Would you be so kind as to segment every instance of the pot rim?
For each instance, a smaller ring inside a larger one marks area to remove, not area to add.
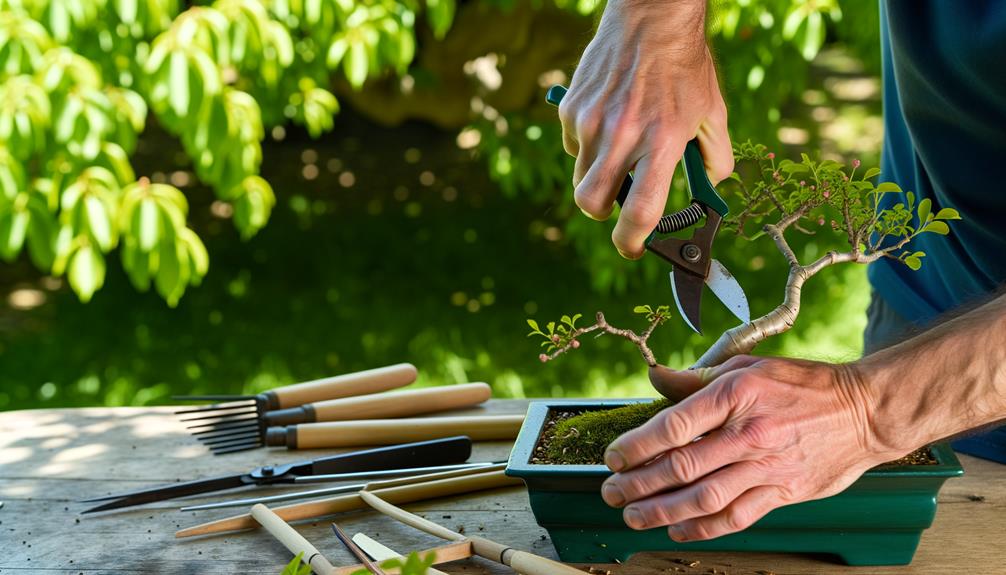
[[[629,399],[560,399],[534,400],[530,402],[526,416],[510,455],[505,472],[509,476],[525,478],[566,476],[573,477],[607,477],[613,474],[605,465],[530,464],[530,460],[534,449],[538,442],[547,417],[552,409],[572,408],[601,409],[652,401],[656,398],[633,398]],[[938,463],[934,465],[912,465],[882,466],[868,470],[862,477],[955,477],[963,475],[963,468],[948,442],[937,442],[928,447]]]

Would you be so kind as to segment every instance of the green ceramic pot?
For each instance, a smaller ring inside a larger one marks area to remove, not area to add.
[[[773,511],[742,532],[703,542],[676,543],[668,537],[665,528],[637,531],[627,528],[622,519],[621,510],[609,507],[600,497],[600,485],[612,473],[602,465],[541,465],[528,463],[550,410],[606,409],[644,400],[592,400],[578,401],[551,400],[532,402],[508,463],[506,475],[522,478],[527,485],[531,506],[537,522],[548,531],[562,561],[580,563],[625,561],[635,553],[649,551],[757,551],[822,553],[836,556],[849,565],[899,565],[911,562],[922,533],[933,522],[939,489],[946,480],[964,474],[959,462],[947,443],[930,447],[938,465],[886,467],[869,471],[843,492],[828,498],[788,506]]]

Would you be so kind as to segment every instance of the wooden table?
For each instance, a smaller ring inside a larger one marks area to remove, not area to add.
[[[0,550],[0,574],[47,573],[278,574],[290,555],[262,530],[180,540],[173,538],[176,529],[235,514],[235,509],[179,513],[177,501],[92,516],[78,515],[88,506],[75,500],[160,483],[244,471],[262,464],[299,460],[323,455],[322,451],[294,452],[260,449],[214,458],[186,434],[168,408],[97,408],[40,410],[0,413]],[[640,554],[624,565],[596,566],[620,575],[727,572],[731,575],[751,573],[801,574],[861,573],[1006,573],[1003,536],[1006,531],[1006,467],[964,456],[965,478],[951,480],[942,491],[935,525],[926,532],[912,566],[892,568],[849,568],[821,558],[794,555],[737,553]],[[555,557],[547,533],[535,524],[524,489],[512,488],[406,506],[453,529],[462,526],[470,533],[482,533],[512,546]],[[357,512],[338,517],[348,532],[364,531],[400,551],[435,546],[439,541],[373,513]],[[328,520],[297,524],[297,528],[338,566],[354,563],[330,532]],[[443,570],[452,573],[505,573],[509,571],[476,559],[446,565]],[[508,454],[509,444],[485,442],[476,448],[477,460],[502,459]],[[523,413],[526,400],[494,401],[485,409],[494,413]],[[218,500],[219,496],[187,499],[185,503]],[[690,568],[674,560],[700,561]]]

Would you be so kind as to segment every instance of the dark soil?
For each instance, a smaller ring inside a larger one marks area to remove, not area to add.
[[[568,423],[570,419],[588,412],[597,412],[610,410],[558,409],[551,409],[529,463],[536,464],[577,464],[598,465],[603,464],[603,454],[613,432],[616,437],[621,431],[616,431],[613,425],[605,426],[605,440],[602,445],[590,430],[597,426],[601,418],[594,417],[584,421],[585,433],[576,426]],[[934,465],[939,464],[927,446],[899,459],[877,467],[886,468],[898,466]],[[664,406],[654,409],[641,409],[650,404],[638,404],[635,409],[624,413],[628,415],[628,419],[637,419],[641,416],[651,416]],[[636,427],[647,419],[642,419],[627,428]],[[624,422],[620,427],[626,429]]]

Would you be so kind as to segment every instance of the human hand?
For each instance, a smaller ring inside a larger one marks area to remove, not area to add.
[[[679,372],[660,370],[650,375],[674,398],[684,398],[642,426],[619,437],[609,446],[604,462],[616,473],[602,485],[602,496],[609,505],[623,507],[625,523],[635,530],[669,525],[669,536],[678,542],[708,539],[743,530],[776,507],[837,494],[855,480],[867,469],[902,456],[919,446],[891,447],[876,427],[877,392],[853,365],[836,365],[807,361],[739,356],[714,369]]]
[[[698,137],[708,174],[714,184],[729,176],[733,169],[733,156],[727,128],[727,113],[716,78],[715,68],[704,38],[705,0],[650,1],[630,0],[610,0],[606,6],[595,37],[586,48],[559,108],[565,150],[576,158],[573,180],[575,203],[590,217],[602,220],[610,216],[622,180],[635,166],[635,179],[612,235],[612,241],[624,257],[636,259],[644,253],[644,242],[663,214],[673,172],[689,140]]]

